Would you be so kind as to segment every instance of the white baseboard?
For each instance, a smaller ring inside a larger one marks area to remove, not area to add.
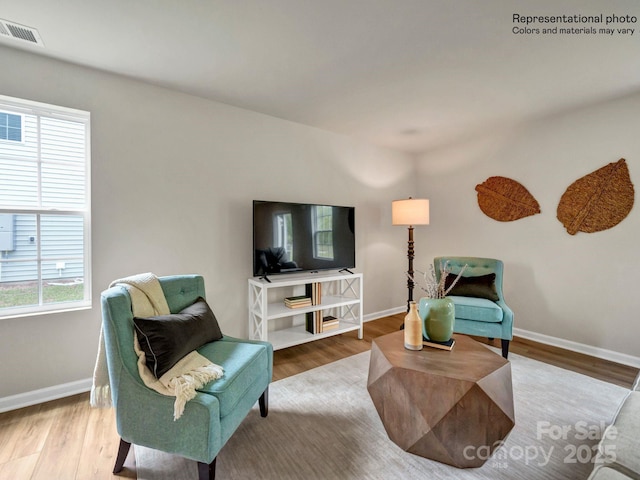
[[[0,413],[30,406],[90,391],[92,383],[91,378],[85,379],[45,388],[6,397],[0,398]],[[514,328],[513,332],[515,336],[531,340],[540,343],[550,345],[633,367],[640,368],[640,357],[638,357],[563,339],[521,329]],[[371,321],[388,316],[406,312],[406,307],[402,306],[364,315],[363,321]]]
[[[631,366],[635,368],[640,368],[640,357],[630,355],[576,342],[560,338],[542,334],[522,329],[514,328],[512,333],[516,336],[543,344],[553,346],[580,353],[621,364]],[[383,317],[406,312],[406,307],[402,306],[363,316],[365,322],[375,320]]]
[[[32,391],[0,398],[0,413],[30,406],[50,401],[85,392],[90,391],[92,383],[92,378],[75,381]]]
[[[516,336],[534,341],[540,343],[549,345],[580,353],[621,364],[628,365],[636,368],[640,368],[640,357],[630,355],[576,342],[564,339],[516,328],[514,328],[512,333]]]
[[[92,383],[92,378],[86,379],[68,383],[31,391],[0,398],[0,413],[18,409],[50,401],[85,392],[90,391]],[[365,322],[374,320],[405,311],[405,307],[398,307],[375,313],[366,315],[362,318]]]
[[[379,319],[388,316],[394,315],[400,313],[406,313],[406,307],[394,307],[396,308],[389,309],[382,311],[369,314],[363,316],[363,321],[366,322]]]

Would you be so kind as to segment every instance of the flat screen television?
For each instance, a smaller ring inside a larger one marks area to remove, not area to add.
[[[270,275],[311,272],[355,268],[355,207],[269,201],[253,200],[253,275],[266,277]]]

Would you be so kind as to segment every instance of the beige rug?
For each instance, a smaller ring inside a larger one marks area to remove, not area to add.
[[[609,423],[627,391],[620,387],[517,355],[511,354],[516,416],[516,425],[501,448],[481,468],[461,470],[404,452],[388,439],[366,389],[369,356],[367,352],[273,383],[270,388],[270,409],[267,419],[261,418],[256,406],[218,456],[216,477],[220,479],[318,480],[335,479],[437,479],[536,480],[585,479],[592,468],[593,450],[604,426]],[[197,480],[196,463],[178,457],[135,446],[138,480]]]

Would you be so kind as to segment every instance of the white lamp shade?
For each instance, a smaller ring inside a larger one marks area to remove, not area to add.
[[[421,225],[429,225],[429,199],[414,199],[410,198],[403,200],[396,200],[392,202],[392,225],[406,225],[410,226]]]

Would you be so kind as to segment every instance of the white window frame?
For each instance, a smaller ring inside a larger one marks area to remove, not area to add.
[[[30,214],[36,216],[37,228],[37,246],[38,282],[42,283],[42,262],[48,260],[41,257],[40,216],[45,215],[77,215],[83,217],[83,271],[84,293],[83,299],[74,301],[51,303],[43,303],[41,288],[37,304],[0,309],[0,319],[12,318],[87,309],[91,308],[92,304],[91,291],[92,291],[91,272],[91,138],[90,112],[0,95],[0,111],[22,115],[22,142],[12,141],[2,141],[13,143],[25,143],[24,115],[36,115],[81,123],[85,125],[85,166],[84,175],[85,199],[83,208],[73,209],[45,208],[41,204],[36,208],[20,206],[0,205],[0,213],[17,214]],[[37,194],[40,203],[41,185],[38,185]],[[42,161],[38,154],[37,163],[41,165]]]
[[[273,242],[273,246],[285,248],[284,249],[290,261],[293,257],[293,245],[289,241],[289,237],[292,233],[290,230],[292,215],[290,211],[282,211],[274,213],[273,220],[274,224],[273,229],[274,235]]]

